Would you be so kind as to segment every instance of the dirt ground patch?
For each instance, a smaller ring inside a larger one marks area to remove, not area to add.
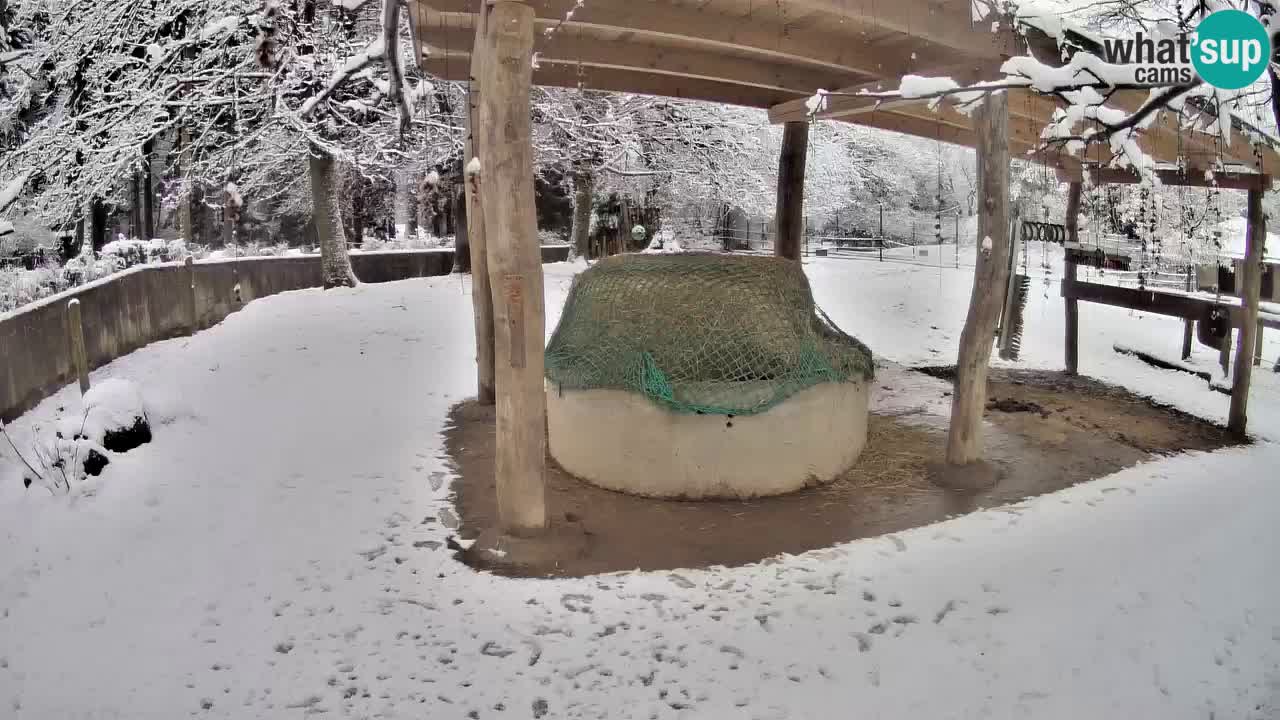
[[[1131,466],[1156,454],[1220,448],[1233,442],[1222,428],[1097,381],[1054,372],[993,371],[989,387],[988,459],[999,469],[1000,481],[990,489],[965,491],[939,488],[929,481],[929,464],[941,458],[945,444],[944,417],[871,414],[867,447],[856,465],[834,482],[783,496],[749,501],[677,501],[642,498],[600,489],[569,476],[548,457],[547,501],[551,530],[535,541],[497,535],[493,468],[495,444],[493,409],[467,401],[453,408],[445,434],[447,453],[458,474],[453,489],[461,518],[460,537],[477,542],[459,556],[470,565],[504,574],[541,577],[576,576],[635,569],[648,570],[748,564],[782,553],[798,553],[855,539],[890,533],[1059,489]],[[947,368],[926,368],[927,374],[946,378]],[[947,395],[950,387],[938,382],[938,395]]]

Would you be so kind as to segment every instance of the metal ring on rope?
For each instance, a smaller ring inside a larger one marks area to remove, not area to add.
[[[1066,226],[1059,224],[1047,223],[1028,220],[1024,220],[1021,225],[1020,236],[1023,242],[1031,241],[1050,242],[1058,244],[1064,244],[1067,237]]]

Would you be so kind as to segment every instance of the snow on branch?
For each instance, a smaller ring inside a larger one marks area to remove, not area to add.
[[[405,87],[405,79],[399,51],[399,34],[400,0],[383,0],[382,26],[383,34],[382,40],[389,78],[388,87],[388,98],[397,109],[399,115],[398,124],[399,131],[402,136],[408,131],[412,121],[412,110]]]
[[[0,53],[0,68],[2,68],[6,65],[14,62],[26,56],[31,54],[31,51],[24,49]]]
[[[349,58],[343,66],[336,71],[322,90],[303,104],[300,111],[303,116],[309,115],[318,105],[322,103],[351,77],[373,62],[381,59],[386,56],[384,38],[380,37],[373,41],[360,53]]]
[[[234,32],[240,23],[241,17],[237,15],[230,15],[211,22],[204,27],[200,33],[200,39],[206,41],[223,34]]]
[[[0,186],[0,212],[3,212],[18,199],[26,183],[29,179],[31,175],[31,170],[18,175],[5,185]]]
[[[1231,111],[1240,96],[1207,86],[1185,59],[1130,64],[1126,55],[1113,64],[1111,47],[1117,40],[1094,35],[1063,20],[1061,11],[1043,11],[1030,0],[1011,18],[1028,41],[1028,54],[1008,58],[1000,67],[998,78],[965,84],[948,77],[904,76],[896,88],[879,90],[862,89],[848,92],[818,91],[804,103],[812,117],[829,110],[832,96],[873,101],[873,108],[890,101],[927,100],[932,110],[945,98],[961,113],[969,114],[990,93],[1019,89],[1059,99],[1062,104],[1040,136],[1045,146],[1058,145],[1074,155],[1092,144],[1108,144],[1116,159],[1140,171],[1155,164],[1139,148],[1137,138],[1165,109],[1178,114],[1184,126],[1198,126],[1197,114],[1212,118],[1202,131],[1218,135],[1224,145],[1230,143],[1234,124],[1274,146],[1280,142],[1263,132],[1250,132],[1255,126]],[[1106,105],[1117,91],[1148,91],[1148,98],[1137,107],[1119,109]],[[1185,44],[1187,40],[1174,28],[1160,31],[1169,38]],[[1218,3],[1200,4],[1200,12],[1215,9]],[[1280,123],[1280,102],[1277,106],[1277,119]]]

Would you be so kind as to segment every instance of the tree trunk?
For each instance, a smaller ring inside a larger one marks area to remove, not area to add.
[[[483,6],[477,18],[477,30],[472,52],[471,79],[466,108],[467,138],[464,150],[463,167],[464,187],[468,221],[467,234],[467,251],[464,259],[460,247],[455,256],[455,268],[464,273],[459,264],[465,264],[472,274],[472,294],[476,349],[478,403],[485,405],[494,405],[496,395],[494,303],[489,274],[488,255],[485,230],[485,214],[482,195],[482,168],[472,166],[472,159],[480,157],[481,143],[479,128],[482,69],[486,44],[485,33],[488,17],[487,6]]]
[[[364,226],[364,210],[363,180],[358,178],[356,186],[353,192],[352,201],[352,223],[353,235],[352,239],[353,243],[359,246],[363,246]]]
[[[453,271],[457,273],[470,273],[472,269],[472,254],[471,237],[475,231],[469,225],[469,214],[471,210],[466,207],[472,202],[468,187],[465,183],[458,199],[461,205],[461,222],[455,235]],[[471,144],[468,140],[465,144],[465,150],[470,151]]]
[[[224,190],[222,217],[222,240],[224,247],[230,247],[234,245],[235,238],[234,236],[235,212],[231,205],[229,193]]]
[[[486,29],[480,110],[481,163],[485,187],[491,189],[483,199],[490,279],[493,286],[497,400],[496,431],[498,442],[495,467],[498,512],[502,531],[513,534],[536,532],[546,527],[545,486],[546,427],[544,377],[544,288],[536,223],[530,105],[534,11],[529,4],[499,0],[491,5]]]
[[[148,239],[143,236],[140,186],[141,182],[141,172],[136,166],[130,177],[129,188],[130,199],[129,222],[129,235],[142,240]]]
[[[189,245],[195,244],[197,239],[193,209],[193,204],[195,197],[195,191],[192,179],[189,174],[192,161],[192,153],[190,147],[190,131],[184,126],[180,131],[178,141],[181,147],[179,155],[179,174],[185,178],[186,190],[179,199],[178,220],[183,240]]]
[[[775,245],[775,255],[794,260],[800,260],[804,225],[803,211],[805,171],[809,128],[807,122],[801,121],[785,122],[777,182],[776,213],[777,239]]]
[[[1264,192],[1258,188],[1248,191],[1248,207],[1245,257],[1242,264],[1242,280],[1239,287],[1239,294],[1242,300],[1241,319],[1236,355],[1228,423],[1228,430],[1238,438],[1243,439],[1247,436],[1247,413],[1256,336],[1259,328],[1258,315],[1266,233],[1266,220],[1262,205]]]
[[[453,216],[455,220],[454,234],[455,240],[455,268],[458,260],[463,254],[467,255],[467,265],[469,266],[469,260],[470,246],[467,240],[468,228],[468,222],[465,192],[462,187],[455,187],[451,192],[452,198]]]
[[[107,211],[105,205],[101,199],[96,197],[91,200],[90,209],[90,238],[95,254],[101,251],[107,241],[108,230],[107,225]]]
[[[395,187],[394,206],[394,218],[396,239],[402,242],[408,239],[409,231],[412,220],[411,198],[414,193],[412,173],[404,170],[394,172]]]
[[[430,213],[431,209],[426,199],[426,195],[428,187],[426,180],[427,175],[425,172],[420,179],[416,181],[416,190],[417,200],[413,215],[416,227],[424,233],[429,235],[431,232],[431,218]],[[462,160],[465,164],[466,159]]]
[[[75,226],[75,236],[74,245],[77,255],[83,252],[85,237],[85,221],[82,209],[80,216],[77,218]]]
[[[986,400],[986,382],[994,335],[1009,273],[1010,240],[1009,235],[1009,201],[1008,98],[1006,93],[998,92],[988,96],[975,114],[974,124],[978,142],[976,149],[980,204],[978,223],[978,249],[974,282],[966,322],[961,335],[946,456],[947,464],[962,465],[979,461],[982,455],[981,429]]]
[[[592,207],[593,188],[594,184],[592,175],[587,171],[579,171],[572,174],[573,190],[572,242],[576,253],[580,256],[586,258],[590,256],[590,218]]]
[[[1074,298],[1070,298],[1065,301],[1065,355],[1064,359],[1067,373],[1073,375],[1078,374],[1078,301]],[[1073,244],[1078,244],[1078,218],[1083,184],[1078,180],[1069,184],[1064,223],[1067,235],[1067,241]],[[1064,285],[1068,285],[1077,281],[1077,265],[1072,256],[1069,252],[1064,267]]]
[[[334,158],[321,148],[313,145],[309,157],[309,168],[313,206],[312,211],[316,226],[320,249],[323,281],[324,288],[351,287],[358,283],[350,264],[340,210]]]
[[[149,240],[155,238],[155,219],[153,169],[152,165],[153,155],[153,142],[149,140],[143,144],[142,173],[142,201],[141,205],[142,219],[142,226],[145,239]]]

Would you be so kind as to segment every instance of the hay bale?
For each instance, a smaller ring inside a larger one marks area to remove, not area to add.
[[[817,383],[868,380],[873,376],[872,356],[866,346],[841,331],[816,306],[806,277],[799,263],[779,258],[696,253],[622,255],[602,260],[575,279],[558,326],[547,349],[546,378],[564,389],[620,389],[641,393],[675,411],[735,415],[756,414]]]

